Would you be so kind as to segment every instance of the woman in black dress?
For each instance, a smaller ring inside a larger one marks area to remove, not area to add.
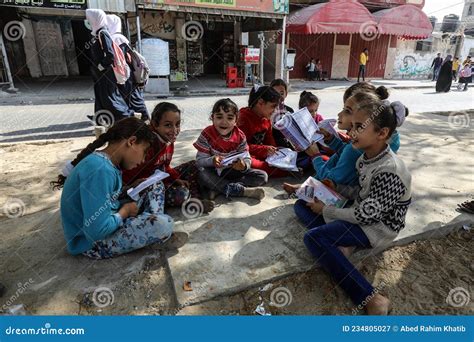
[[[452,84],[452,56],[448,55],[445,60],[440,70],[438,78],[436,84],[436,92],[449,92]]]
[[[122,34],[122,26],[121,19],[116,15],[107,15],[106,19],[108,31],[111,33],[112,39],[122,50],[125,56],[131,70],[131,75],[124,85],[119,85],[119,90],[129,107],[136,113],[140,113],[143,121],[149,120],[149,114],[143,96],[143,85],[137,84],[134,79],[133,74],[134,70],[130,60],[126,56],[130,56],[132,51],[129,40]]]
[[[134,112],[128,106],[119,91],[116,78],[112,67],[114,62],[114,51],[111,36],[106,28],[106,15],[103,10],[95,9],[86,9],[86,17],[90,24],[94,38],[94,42],[91,47],[91,55],[92,63],[91,70],[94,83],[95,105],[95,110],[94,120],[96,124],[108,126],[114,122],[126,117],[133,116]]]

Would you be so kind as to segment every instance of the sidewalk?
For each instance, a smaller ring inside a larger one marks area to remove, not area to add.
[[[281,186],[283,181],[300,182],[304,179],[274,179],[265,186],[266,198],[260,202],[249,199],[227,200],[221,196],[217,199],[217,207],[211,214],[187,219],[179,208],[169,212],[175,219],[176,227],[190,232],[190,241],[177,252],[160,255],[154,246],[114,259],[95,262],[82,257],[74,257],[66,253],[59,215],[59,192],[48,191],[48,183],[60,170],[65,160],[72,158],[94,138],[88,137],[53,143],[21,144],[2,147],[0,182],[5,190],[0,196],[0,203],[4,203],[8,198],[21,199],[25,216],[9,219],[0,216],[0,257],[0,278],[14,293],[16,284],[34,277],[34,283],[20,298],[31,309],[33,314],[81,314],[76,299],[92,289],[103,285],[114,290],[118,307],[110,307],[109,314],[135,314],[155,312],[153,306],[176,304],[183,307],[220,297],[229,296],[312,268],[316,265],[304,246],[303,236],[306,231],[295,218],[292,200],[284,198]],[[400,157],[404,160],[412,174],[413,200],[407,215],[406,227],[395,244],[405,244],[473,224],[473,216],[456,212],[455,205],[473,197],[473,144],[470,126],[450,124],[448,116],[428,113],[413,113],[400,130],[401,140]],[[199,130],[189,130],[181,133],[175,148],[174,165],[193,159],[196,151],[191,144],[199,134]],[[146,311],[132,311],[136,303],[133,296],[143,296],[140,306],[147,307]],[[182,285],[191,281],[193,291],[186,291]],[[364,258],[368,253],[360,252],[353,255],[357,259]],[[424,260],[412,260],[422,267]],[[25,155],[35,156],[25,162]],[[430,123],[427,131],[427,119]]]
[[[90,102],[94,100],[93,85],[91,80],[87,77],[82,77],[71,79],[58,79],[44,80],[40,81],[31,79],[25,80],[16,80],[15,87],[19,89],[19,93],[13,94],[0,91],[0,105],[16,104],[47,104],[81,102],[85,101]],[[172,85],[171,89],[169,94],[157,94],[145,93],[145,100],[154,100],[158,98],[177,97],[210,96],[228,96],[247,95],[251,88],[225,88],[225,81],[217,78],[211,78],[201,77],[189,81],[185,83]],[[355,83],[355,81],[342,80],[329,80],[324,82],[297,80],[291,80],[290,85],[290,92],[299,92],[303,90],[339,90],[344,89]],[[388,88],[397,89],[424,88],[434,88],[435,83],[428,80],[372,80],[371,82],[376,86],[383,85]]]

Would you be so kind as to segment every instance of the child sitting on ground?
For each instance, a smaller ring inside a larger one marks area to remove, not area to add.
[[[327,162],[323,159],[317,146],[313,146],[308,152],[312,157],[313,166],[316,172],[314,177],[320,181],[327,180],[337,184],[348,185],[356,185],[358,178],[356,171],[356,161],[363,152],[353,148],[351,142],[345,143],[340,136],[334,137],[326,131],[322,130],[325,135],[325,143],[335,152]],[[358,86],[354,85],[347,89],[344,95],[344,108],[338,115],[338,129],[343,130],[350,131],[352,126],[352,116],[354,109],[358,104],[354,101],[357,99],[351,97],[357,90],[373,94],[378,97],[381,101],[388,97],[388,93],[385,87],[381,86],[376,89],[371,85],[362,81]],[[404,121],[409,109],[398,102],[393,104],[397,115],[397,125],[400,126]],[[295,184],[284,183],[283,187],[286,192],[290,194],[295,192],[301,185]],[[390,146],[394,152],[398,151],[399,145],[399,138],[394,140],[392,136],[389,142]],[[398,135],[395,130],[393,134]]]
[[[150,148],[147,152],[144,162],[130,170],[124,170],[123,175],[123,180],[125,184],[129,185],[138,180],[142,180],[148,178],[157,170],[163,171],[171,175],[164,182],[166,186],[166,206],[180,206],[191,197],[200,199],[201,195],[199,190],[198,175],[198,170],[194,160],[180,165],[174,168],[170,167],[174,151],[174,144],[180,132],[181,126],[181,113],[177,106],[168,102],[161,102],[155,107],[153,111],[150,125],[157,138]],[[201,200],[204,213],[212,211],[214,207],[214,203],[207,200]]]
[[[259,169],[265,171],[269,177],[283,177],[288,175],[288,173],[277,168],[272,167],[265,161],[268,156],[275,154],[277,150],[277,146],[272,133],[272,128],[271,117],[280,102],[281,95],[271,87],[267,86],[261,86],[255,85],[251,90],[247,107],[240,109],[239,113],[238,126],[245,134],[249,146],[249,150],[251,157],[251,168]]]
[[[296,214],[309,230],[305,235],[304,242],[310,252],[350,297],[356,305],[364,305],[368,315],[385,315],[389,312],[390,300],[376,292],[373,287],[347,258],[354,248],[374,248],[388,246],[405,226],[405,218],[411,199],[411,176],[404,164],[391,149],[388,143],[397,126],[397,116],[393,107],[383,102],[372,92],[361,93],[357,92],[349,100],[357,105],[353,108],[352,125],[353,147],[365,151],[356,163],[360,186],[336,186],[336,190],[346,198],[356,200],[350,208],[339,208],[324,204],[316,199],[314,203],[309,203],[299,200],[295,205]],[[319,215],[315,220],[313,215]]]
[[[156,243],[163,243],[172,236],[174,223],[172,218],[164,213],[164,186],[161,181],[143,193],[138,202],[130,201],[122,205],[118,199],[122,191],[121,171],[133,168],[143,161],[146,151],[156,138],[148,126],[139,119],[133,117],[121,120],[85,148],[71,163],[73,167],[69,174],[59,175],[57,181],[51,183],[56,190],[64,187],[61,198],[60,213],[68,251],[75,256],[80,254],[96,259],[111,258]],[[185,243],[187,234],[183,232],[174,236]],[[96,150],[107,144],[106,148],[100,151]]]
[[[247,197],[256,198],[260,200],[264,198],[265,194],[264,189],[257,187],[265,184],[268,180],[268,176],[265,171],[255,169],[251,169],[251,158],[248,152],[249,148],[246,139],[245,134],[236,126],[238,117],[238,107],[234,102],[227,98],[217,101],[213,107],[211,116],[212,124],[203,130],[197,140],[193,145],[197,150],[197,165],[199,168],[199,179],[202,185],[211,190],[209,198],[214,199],[216,192],[223,194],[227,197]],[[227,168],[221,168],[221,164],[224,158],[237,153],[244,153],[244,156],[234,161],[231,167]],[[219,176],[217,171],[219,168],[221,172]]]
[[[273,126],[272,131],[273,136],[277,146],[282,147],[292,148],[291,144],[288,142],[280,130],[274,128],[275,123],[282,119],[284,115],[288,112],[293,113],[294,111],[291,107],[287,106],[284,102],[286,98],[288,93],[287,89],[288,87],[285,81],[281,79],[276,79],[271,82],[270,86],[277,91],[280,95],[280,102],[272,116],[271,121]]]

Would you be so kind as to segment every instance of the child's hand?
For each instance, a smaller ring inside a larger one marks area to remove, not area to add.
[[[271,146],[267,146],[267,155],[270,156],[276,153],[278,149],[277,147]]]
[[[129,217],[136,217],[138,213],[138,209],[139,210],[137,205],[136,202],[130,202],[125,204],[119,209],[119,213],[122,218],[125,219]]]
[[[305,151],[306,154],[311,157],[314,157],[320,154],[320,152],[316,142],[313,142]]]
[[[220,156],[214,156],[213,161],[214,166],[217,168],[221,168],[223,166],[221,165],[223,158]]]
[[[314,203],[309,203],[305,204],[315,213],[318,214],[322,214],[323,210],[323,209],[325,206],[325,204],[317,199],[316,198]]]
[[[189,182],[185,180],[178,179],[176,180],[175,181],[175,185],[185,187],[189,189],[190,187],[190,186]]]
[[[235,161],[234,161],[232,165],[232,169],[233,169],[237,171],[245,171],[246,169],[246,165],[243,159],[239,159]]]
[[[320,128],[320,133],[324,135],[324,141],[327,142],[331,140],[333,136],[333,135],[323,128]]]

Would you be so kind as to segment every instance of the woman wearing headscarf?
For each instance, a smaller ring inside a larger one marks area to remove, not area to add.
[[[121,30],[122,24],[121,19],[116,15],[106,15],[106,22],[108,30],[111,34],[113,41],[122,49],[131,70],[130,76],[124,85],[119,85],[119,90],[128,105],[133,111],[142,115],[142,120],[149,120],[149,115],[145,103],[143,95],[143,85],[136,84],[133,77],[133,67],[130,59],[131,49],[129,40],[121,33],[122,29]]]
[[[452,84],[452,56],[448,55],[445,60],[440,70],[438,78],[436,84],[436,92],[449,92]]]
[[[126,117],[133,116],[134,112],[128,106],[119,91],[113,68],[114,58],[114,51],[111,36],[107,30],[106,25],[106,15],[104,11],[99,9],[86,9],[86,18],[91,26],[92,34],[95,38],[91,48],[91,55],[92,65],[91,70],[94,83],[95,105],[95,114],[94,118],[97,123],[101,123],[99,116],[105,116],[107,119],[116,121]],[[113,118],[107,117],[112,114]]]

